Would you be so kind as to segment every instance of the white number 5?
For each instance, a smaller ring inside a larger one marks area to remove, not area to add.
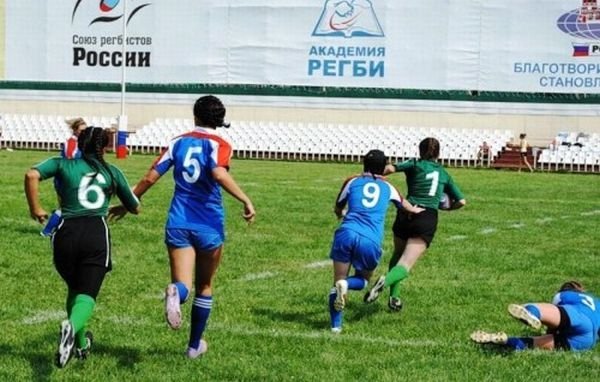
[[[201,169],[200,164],[197,158],[191,157],[196,153],[202,153],[202,147],[190,147],[187,152],[184,159],[183,166],[185,167],[185,171],[182,171],[182,175],[185,181],[189,183],[195,183],[199,178],[201,173]]]

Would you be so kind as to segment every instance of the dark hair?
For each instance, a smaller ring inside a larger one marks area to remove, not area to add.
[[[109,145],[109,131],[99,127],[89,126],[81,132],[78,138],[78,149],[82,152],[82,157],[96,172],[94,178],[100,173],[100,164],[110,176],[110,186],[108,191],[109,195],[115,191],[116,187],[116,183],[112,171],[104,159],[104,149]]]
[[[519,137],[520,139],[524,139],[526,136],[526,134],[525,133],[521,133]]]
[[[371,150],[364,156],[363,163],[363,167],[364,171],[372,174],[381,175],[383,174],[385,167],[387,163],[387,158],[382,150]]]
[[[579,282],[574,280],[572,280],[566,282],[562,284],[559,290],[559,292],[568,291],[573,291],[584,292],[585,290],[584,286]]]
[[[201,124],[208,127],[215,128],[225,126],[224,118],[226,113],[226,109],[220,99],[211,95],[199,97],[195,103],[193,109],[194,116],[198,121]]]
[[[440,149],[440,145],[438,139],[431,137],[429,137],[422,140],[419,145],[420,158],[424,160],[437,160],[439,157]]]

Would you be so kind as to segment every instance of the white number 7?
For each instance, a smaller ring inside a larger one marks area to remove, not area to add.
[[[435,196],[438,187],[439,179],[439,174],[438,170],[433,172],[429,173],[426,175],[426,179],[432,179],[432,183],[428,194],[430,196]]]

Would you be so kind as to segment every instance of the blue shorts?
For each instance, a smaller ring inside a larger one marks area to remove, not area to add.
[[[167,228],[165,231],[165,244],[169,247],[179,248],[192,247],[197,250],[206,251],[214,250],[222,245],[224,241],[223,235],[216,232],[205,232],[183,229],[171,229]]]
[[[589,317],[584,314],[581,309],[588,309],[584,307],[579,308],[577,305],[560,305],[560,307],[564,309],[568,316],[570,321],[570,326],[561,332],[561,336],[565,338],[569,345],[570,349],[575,351],[588,350],[594,347],[595,343],[595,336],[593,324]]]
[[[336,230],[330,254],[330,258],[335,261],[346,263],[351,263],[355,270],[360,271],[371,271],[375,269],[379,263],[382,255],[381,246],[369,239],[351,230],[341,228]]]

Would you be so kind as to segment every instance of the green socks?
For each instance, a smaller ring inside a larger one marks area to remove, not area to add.
[[[79,294],[73,297],[69,294],[67,301],[67,308],[69,315],[69,319],[73,326],[73,330],[76,335],[77,348],[83,348],[88,344],[85,336],[85,331],[88,321],[91,317],[95,304],[95,300],[91,296],[83,294]]]
[[[409,271],[403,266],[397,265],[390,269],[386,276],[385,281],[385,286],[390,287],[391,285],[390,294],[393,297],[399,297],[400,289],[400,281],[401,281],[408,277]]]

